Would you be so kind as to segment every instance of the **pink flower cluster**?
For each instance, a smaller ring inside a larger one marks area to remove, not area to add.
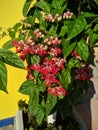
[[[92,69],[88,66],[84,67],[83,67],[76,69],[76,74],[75,79],[78,80],[90,80],[90,79],[92,76]]]
[[[52,22],[52,23],[56,21],[61,21],[63,19],[71,19],[73,15],[73,13],[69,11],[68,11],[64,13],[62,17],[60,14],[55,14],[55,16],[51,15],[53,14],[48,14],[45,18],[48,22]]]
[[[36,71],[38,72],[42,81],[44,81],[47,87],[47,91],[50,95],[50,93],[54,96],[66,96],[68,93],[61,84],[57,76],[58,72],[59,72],[63,69],[66,62],[66,61],[63,57],[62,51],[60,46],[61,42],[61,40],[56,37],[50,36],[49,38],[45,38],[43,37],[44,35],[39,29],[35,29],[33,33],[36,38],[37,39],[33,39],[31,36],[26,39],[25,42],[23,40],[17,41],[19,42],[13,41],[12,43],[16,48],[16,52],[20,54],[20,58],[23,60],[25,60],[26,56],[29,54],[33,55],[32,56],[36,55],[39,56],[40,60],[39,62],[34,63],[29,66],[27,66],[27,70],[28,74],[27,75],[27,79],[29,79],[33,80],[37,82],[37,81],[36,77],[35,77],[33,72]],[[40,41],[40,37],[41,39],[41,44]]]

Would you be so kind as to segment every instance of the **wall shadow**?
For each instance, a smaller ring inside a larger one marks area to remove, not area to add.
[[[95,91],[94,85],[92,80],[91,82],[90,80],[90,84],[87,92],[78,102],[75,106],[75,108],[79,115],[82,120],[88,129],[88,130],[92,130],[92,117],[91,104],[91,100],[96,92]]]

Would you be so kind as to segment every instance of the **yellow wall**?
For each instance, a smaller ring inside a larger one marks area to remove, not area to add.
[[[15,68],[7,65],[8,71],[8,84],[7,86],[9,94],[7,94],[3,92],[0,89],[0,119],[9,118],[7,117],[15,116],[16,112],[18,108],[17,103],[19,99],[23,99],[24,101],[24,99],[28,100],[28,97],[23,95],[18,92],[17,91],[22,82],[25,80],[26,72],[25,70]],[[22,13],[23,3],[24,5],[25,0],[0,0],[0,26],[3,27],[7,28],[12,27],[15,23],[19,21],[23,18]],[[6,41],[9,39],[7,38],[2,39],[4,40],[0,40],[0,46]]]

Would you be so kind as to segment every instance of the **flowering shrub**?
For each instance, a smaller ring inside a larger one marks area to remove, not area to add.
[[[97,9],[97,1],[91,2],[87,0],[80,1],[74,0],[75,1],[65,0],[38,0],[33,6],[29,6],[32,4],[32,0],[26,0],[23,10],[23,14],[25,19],[18,23],[14,26],[8,30],[11,40],[6,43],[3,47],[8,49],[13,46],[16,48],[16,52],[23,62],[27,61],[25,64],[27,72],[26,81],[23,82],[18,91],[24,94],[29,95],[29,110],[35,114],[39,126],[43,122],[47,120],[47,116],[54,111],[59,111],[60,115],[63,120],[68,116],[72,114],[72,110],[73,106],[77,101],[87,90],[89,86],[89,81],[92,76],[92,70],[89,65],[91,64],[94,65],[94,58],[93,49],[95,45],[98,40],[97,31],[98,33],[98,15],[95,13]]]

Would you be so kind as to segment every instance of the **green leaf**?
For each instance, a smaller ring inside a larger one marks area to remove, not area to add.
[[[37,55],[33,55],[31,58],[31,63],[33,64],[41,62],[40,61],[40,57]]]
[[[36,107],[36,111],[35,116],[36,114],[37,121],[39,125],[41,124],[43,119],[45,115],[45,112],[43,108],[39,105],[39,106]]]
[[[46,106],[45,101],[46,100],[42,99],[41,104],[42,108],[45,109],[46,109]]]
[[[97,5],[98,7],[98,0],[94,0]]]
[[[36,80],[38,77],[39,72],[35,70],[34,69],[33,74]]]
[[[61,32],[60,30],[59,36],[63,37],[66,33],[67,33],[68,29],[67,25],[65,25],[61,27]]]
[[[13,39],[15,39],[15,36],[16,32],[12,30],[8,30],[9,34],[9,36]]]
[[[34,17],[38,19],[40,23],[40,19],[42,19],[42,15],[40,10],[36,9],[34,12]]]
[[[19,29],[20,28],[22,24],[19,22],[17,23],[13,26],[13,28],[16,32],[18,28]]]
[[[64,68],[61,73],[59,75],[59,77],[58,77],[63,87],[67,90],[68,89],[68,85],[71,84],[71,75],[69,70],[67,69],[65,70]]]
[[[35,115],[36,111],[36,107],[40,106],[39,105],[39,92],[37,88],[38,87],[33,87],[32,91],[29,96],[29,109],[31,113],[32,111]]]
[[[83,17],[90,18],[98,17],[98,15],[93,13],[87,12],[83,12],[82,15]]]
[[[8,93],[7,88],[7,69],[4,63],[0,61],[0,90],[4,91],[4,92]]]
[[[65,46],[63,45],[64,46],[63,49],[64,56],[65,58],[69,55],[71,54],[71,53],[74,49],[76,45],[76,42],[72,43],[67,46],[66,47],[66,43]]]
[[[57,101],[57,97],[53,96],[50,94],[49,93],[47,99],[46,112],[46,116],[48,116],[55,105],[56,105]]]
[[[90,40],[90,46],[93,47],[98,41],[98,34],[92,32],[92,33],[89,34]]]
[[[55,0],[52,0],[52,4],[51,4],[53,8],[55,8],[59,9],[63,6],[62,5],[66,4],[65,2],[64,4],[65,0],[57,0],[59,1]]]
[[[32,90],[32,91],[29,96],[30,96],[29,103],[31,106],[30,107],[30,111],[32,111],[32,112],[36,109],[33,107],[36,107],[36,105],[39,105],[39,91],[35,85]]]
[[[76,50],[77,52],[83,60],[87,62],[88,59],[90,54],[89,51],[88,45],[87,44],[84,40],[80,40],[77,44]]]
[[[57,28],[59,26],[53,25],[52,25],[49,31],[49,34],[55,37],[57,37],[57,32],[56,34]]]
[[[36,3],[36,7],[37,6],[45,12],[49,13],[50,11],[50,6],[47,2],[43,1],[40,1]]]
[[[76,20],[73,26],[72,25],[72,29],[70,29],[70,32],[67,39],[65,40],[69,40],[73,38],[79,34],[85,29],[86,25],[86,21],[84,17],[83,16],[79,16]]]
[[[36,117],[38,124],[41,124],[45,114],[45,112],[43,108],[39,103],[39,89],[38,91],[37,87],[38,86],[34,87],[32,93],[30,95],[29,104],[29,108],[30,112],[34,112],[33,113]]]
[[[94,59],[95,55],[94,57],[94,53],[92,49],[93,48],[89,49],[89,57],[87,61],[88,63],[93,65],[94,66],[95,66]]]
[[[32,0],[28,1],[27,0],[24,4],[22,12],[23,12],[23,16],[26,17],[28,13],[30,6],[32,2]]]
[[[78,59],[71,58],[68,63],[67,65],[69,69],[73,68],[80,67],[80,63]]]
[[[45,82],[38,78],[38,85],[37,86],[39,91],[43,92],[47,89],[46,88]]]
[[[36,86],[33,80],[27,80],[23,82],[18,91],[21,93],[28,95],[30,95],[30,93],[32,93],[34,87]]]
[[[26,36],[25,34],[21,33],[20,32],[17,40],[19,41],[20,40],[25,40]]]
[[[97,32],[98,32],[98,24],[96,24],[94,28],[94,31]]]
[[[0,50],[0,60],[5,63],[15,67],[25,69],[24,65],[22,61],[15,53],[10,50],[8,50],[3,48],[1,49]]]
[[[11,49],[13,47],[12,43],[12,39],[10,40],[9,40],[5,43],[3,44],[3,48],[7,49]]]

